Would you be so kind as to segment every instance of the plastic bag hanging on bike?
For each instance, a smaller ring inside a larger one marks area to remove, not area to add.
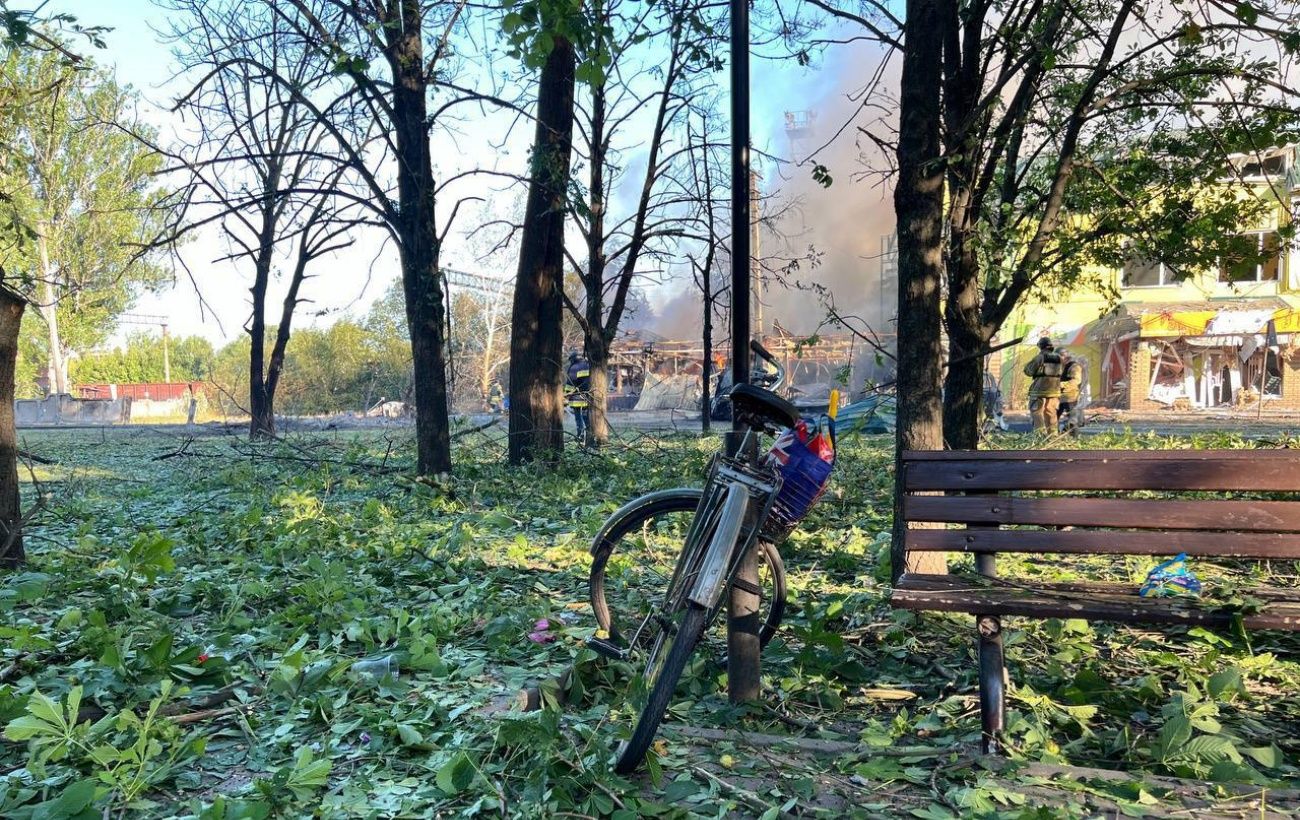
[[[836,456],[834,422],[824,415],[820,420],[805,419],[777,439],[767,457],[782,477],[782,483],[765,527],[765,535],[770,538],[784,538],[795,525],[804,518],[828,486]]]

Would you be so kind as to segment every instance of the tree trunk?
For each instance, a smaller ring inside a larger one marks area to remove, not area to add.
[[[943,398],[943,438],[950,449],[978,449],[981,411],[983,401],[984,357],[975,354],[986,346],[988,341],[978,329],[971,329],[962,317],[949,314],[947,320],[949,345],[947,370],[944,377]]]
[[[597,449],[607,443],[609,434],[608,419],[609,349],[602,333],[587,336],[586,351],[589,364],[589,426],[586,444]]]
[[[985,332],[981,317],[982,284],[979,264],[971,244],[969,217],[962,211],[949,224],[949,250],[946,269],[948,289],[944,318],[948,337],[948,365],[944,378],[943,405],[943,436],[948,447],[954,449],[976,449],[979,443],[981,407],[983,396],[984,359],[978,352],[987,346],[989,334]]]
[[[53,394],[63,394],[68,392],[66,373],[58,322],[56,298],[51,287],[47,284],[45,299],[47,303],[40,305],[39,311],[47,327],[47,345],[48,349],[47,374],[49,392]]]
[[[703,357],[701,394],[702,410],[701,430],[707,436],[711,431],[711,391],[712,359],[713,355],[712,340],[713,325],[712,318],[712,297],[710,283],[709,271],[706,271],[702,280],[703,298],[703,318],[702,351]]]
[[[263,246],[256,260],[255,280],[250,290],[252,298],[252,310],[249,328],[250,339],[249,382],[250,438],[274,437],[275,431],[273,400],[266,382],[265,357],[265,339],[266,331],[264,310],[272,260],[270,247],[264,234]]]
[[[590,211],[587,234],[588,270],[585,280],[585,351],[590,367],[590,386],[588,445],[602,447],[608,440],[607,408],[608,398],[608,345],[606,340],[604,298],[607,260],[605,254],[606,232],[605,171],[607,164],[607,140],[605,128],[606,96],[603,84],[592,88],[590,134],[591,149],[589,181]],[[597,3],[596,15],[599,20],[603,4]],[[598,385],[598,370],[603,381]]]
[[[305,279],[307,266],[313,257],[305,247],[306,240],[304,236],[304,247],[300,249],[293,276],[282,304],[281,315],[266,372],[265,390],[267,409],[271,426],[270,432],[274,433],[274,402],[279,380],[283,371],[287,347],[292,333],[292,322],[301,286]]]
[[[513,303],[510,372],[509,462],[517,465],[534,459],[553,464],[563,449],[563,289],[565,202],[570,169],[575,85],[575,54],[571,43],[559,36],[541,71],[531,177],[520,246],[520,258]]]
[[[42,227],[36,239],[41,276],[43,280],[43,304],[38,308],[47,328],[48,361],[47,366],[47,375],[50,392],[56,394],[68,393],[67,375],[60,335],[57,311],[58,297],[54,283],[55,273],[48,254],[48,244]]]
[[[399,25],[386,27],[387,53],[393,75],[392,114],[397,155],[399,213],[397,229],[401,248],[402,281],[414,369],[413,388],[416,410],[417,470],[423,475],[449,473],[451,465],[445,350],[445,317],[439,267],[440,243],[436,232],[435,211],[436,194],[429,147],[427,99],[428,83],[424,73],[422,38],[422,6],[419,0],[401,0]]]
[[[17,463],[17,442],[14,413],[16,364],[21,320],[27,303],[7,289],[0,287],[0,567],[15,567],[26,561],[21,528],[22,520]]]
[[[902,513],[904,487],[901,457],[905,450],[942,450],[940,293],[943,273],[942,236],[944,175],[940,159],[940,124],[941,38],[934,34],[939,31],[938,0],[907,0],[900,105],[900,119],[897,154],[898,178],[894,194],[898,237],[897,416],[895,480],[895,506],[891,570],[896,580],[903,571],[945,571],[943,554],[921,553],[909,557],[904,550],[905,524]]]

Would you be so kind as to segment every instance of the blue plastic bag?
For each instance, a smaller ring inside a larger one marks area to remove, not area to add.
[[[1201,583],[1187,565],[1187,553],[1181,553],[1175,557],[1159,564],[1148,573],[1146,580],[1139,590],[1139,595],[1145,597],[1198,596],[1202,588]]]

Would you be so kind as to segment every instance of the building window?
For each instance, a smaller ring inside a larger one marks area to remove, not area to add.
[[[1123,270],[1123,286],[1127,288],[1140,287],[1156,287],[1176,284],[1172,273],[1161,261],[1142,256],[1133,256],[1126,261]]]
[[[1244,283],[1278,281],[1280,272],[1281,244],[1279,234],[1271,231],[1240,234],[1235,238],[1241,242],[1241,250],[1235,254],[1229,253],[1220,258],[1218,281],[1222,283]]]

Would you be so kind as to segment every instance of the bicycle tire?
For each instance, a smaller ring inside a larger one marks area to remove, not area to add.
[[[639,717],[631,737],[619,745],[614,771],[620,774],[630,774],[639,766],[656,735],[683,671],[707,625],[709,612],[696,604],[688,602],[681,621],[671,639],[671,645],[665,650],[662,644],[657,645],[647,665],[647,671],[658,656],[666,651],[662,666],[655,677],[647,702]],[[661,640],[670,633],[661,632]]]
[[[591,549],[593,560],[589,575],[589,596],[598,627],[616,641],[624,637],[608,604],[606,570],[610,558],[616,553],[626,537],[653,520],[676,513],[690,513],[696,510],[703,491],[697,488],[677,488],[648,494],[632,501],[612,514],[603,525],[593,541]],[[787,603],[787,579],[780,553],[774,545],[766,541],[758,541],[759,559],[768,565],[771,589],[763,597],[768,606],[760,631],[760,645],[765,647],[779,629]]]

